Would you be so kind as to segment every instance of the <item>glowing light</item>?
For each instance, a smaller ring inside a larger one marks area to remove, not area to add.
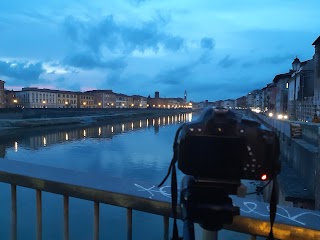
[[[132,121],[131,125],[132,131],[134,128],[134,123]]]
[[[135,104],[131,104],[132,108],[134,105]]]
[[[284,119],[288,119],[288,116],[286,115],[283,116]]]
[[[125,128],[125,126],[126,125],[122,124],[122,132],[124,132]]]
[[[115,104],[111,103],[111,107],[112,106]]]
[[[168,115],[167,120],[168,125],[170,122],[170,117]]]
[[[164,116],[163,118],[163,124],[167,123],[166,122],[166,118]]]
[[[45,99],[44,101],[42,101],[43,104],[47,104],[46,103]]]
[[[152,106],[155,107],[155,105]]]
[[[114,130],[114,127],[112,125],[111,127],[111,131],[113,134]]]
[[[13,100],[14,103],[18,103],[18,100],[16,99]]]
[[[83,136],[86,137],[86,130],[83,130]]]
[[[155,119],[153,119],[152,124],[154,127],[155,123]]]
[[[273,117],[273,113],[270,112],[268,115],[269,117]]]
[[[281,114],[280,113],[277,117],[279,118],[277,119],[283,119],[283,115]]]
[[[101,106],[101,102],[99,102],[98,105]]]
[[[99,126],[98,131],[99,136],[101,136],[101,126],[100,128]]]
[[[192,120],[192,113],[189,113],[188,116],[188,121],[191,122]]]
[[[267,180],[267,174],[262,174],[261,177],[262,182],[263,181]]]
[[[18,150],[18,143],[16,141],[14,144],[14,151],[17,152]]]
[[[88,103],[84,102],[83,101],[83,105],[86,105]]]
[[[147,128],[149,125],[149,120],[147,118],[146,122]]]
[[[120,105],[124,106],[126,104],[123,103]]]
[[[65,101],[65,105],[69,104],[68,103],[68,101]]]
[[[43,145],[46,146],[47,144],[46,137],[44,137],[43,140]]]
[[[142,121],[140,120],[139,125],[140,129],[142,126]]]
[[[65,138],[67,142],[69,139],[68,133],[66,133]]]
[[[139,104],[140,107],[142,107],[142,104]]]

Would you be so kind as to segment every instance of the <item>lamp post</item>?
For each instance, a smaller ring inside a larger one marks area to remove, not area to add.
[[[17,99],[13,99],[13,104],[14,102],[15,107],[17,107],[18,101]]]

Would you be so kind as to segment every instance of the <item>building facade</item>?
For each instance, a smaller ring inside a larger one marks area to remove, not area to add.
[[[314,63],[314,98],[315,112],[319,117],[320,111],[320,36],[313,42],[312,46],[313,44],[315,48],[315,53],[313,57]]]
[[[4,108],[6,107],[5,98],[5,92],[4,87],[5,81],[1,80],[0,81],[0,108]]]

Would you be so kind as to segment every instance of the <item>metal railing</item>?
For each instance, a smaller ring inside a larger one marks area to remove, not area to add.
[[[163,239],[169,240],[169,219],[171,216],[171,203],[166,198],[156,197],[150,199],[140,192],[122,188],[118,189],[114,186],[124,186],[122,179],[111,179],[105,176],[69,170],[12,161],[2,161],[0,164],[0,182],[11,184],[11,239],[17,240],[17,214],[17,186],[19,186],[35,189],[36,199],[36,240],[42,240],[42,191],[59,194],[63,196],[63,217],[64,221],[63,228],[63,236],[65,240],[69,240],[69,198],[72,197],[89,200],[93,202],[93,210],[94,214],[93,225],[93,239],[99,239],[99,234],[100,204],[103,203],[122,207],[127,209],[127,239],[132,240],[132,224],[133,222],[132,211],[136,210],[159,215],[163,217]],[[259,219],[248,216],[235,216],[232,225],[225,226],[226,229],[251,235],[251,239],[255,239],[255,236],[268,236],[270,228],[270,223],[265,219]],[[274,236],[278,239],[320,239],[320,230],[310,229],[277,222],[274,226]]]

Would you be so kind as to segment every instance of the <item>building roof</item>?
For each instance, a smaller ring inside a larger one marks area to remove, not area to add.
[[[298,57],[296,57],[293,62],[294,63],[300,63],[300,61]]]
[[[279,74],[274,77],[273,82],[276,83],[281,79],[286,78],[292,77],[291,76],[291,74],[289,73],[285,73],[283,74]]]
[[[320,35],[313,43],[312,45],[316,45],[320,44]]]

